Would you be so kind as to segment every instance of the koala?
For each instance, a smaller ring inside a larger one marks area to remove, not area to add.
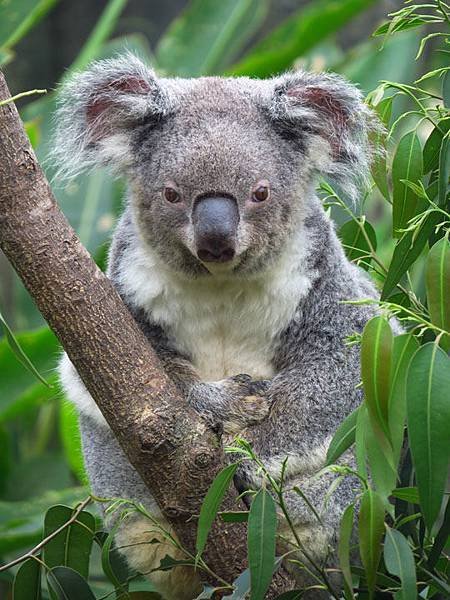
[[[355,498],[355,481],[347,477],[325,504],[332,476],[314,477],[324,465],[328,445],[341,421],[361,402],[359,349],[345,344],[345,337],[361,331],[375,309],[343,302],[378,296],[366,274],[347,260],[334,228],[315,191],[319,176],[334,177],[354,199],[363,185],[372,152],[368,134],[379,125],[357,89],[341,77],[325,73],[291,72],[268,79],[205,77],[186,79],[160,77],[132,54],[98,62],[71,79],[61,90],[57,114],[54,159],[59,166],[59,177],[73,177],[84,170],[106,165],[128,182],[124,211],[116,226],[109,255],[108,275],[185,400],[213,427],[218,427],[228,439],[240,432],[275,476],[279,475],[283,460],[287,457],[286,490],[298,485],[323,517],[321,526],[300,496],[288,490],[287,503],[299,537],[310,555],[326,561],[343,509]],[[78,409],[86,467],[96,496],[128,498],[143,503],[159,523],[165,522],[142,480],[129,463],[67,356],[63,356],[59,369],[63,389]],[[176,549],[161,537],[148,519],[135,515],[120,525],[115,540],[133,568],[148,575],[166,553],[176,556]],[[150,577],[166,600],[193,599],[202,588],[196,571],[179,566],[168,573],[154,572]],[[235,484],[240,491],[258,487],[259,475],[246,464],[239,469]]]

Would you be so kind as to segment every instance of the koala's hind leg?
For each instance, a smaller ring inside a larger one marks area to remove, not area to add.
[[[93,493],[99,497],[108,498],[125,498],[143,504],[148,512],[159,521],[166,531],[175,536],[174,532],[163,518],[156,504],[139,475],[132,466],[109,428],[90,417],[81,414],[80,423],[85,463]],[[157,571],[149,575],[150,571],[158,566],[161,560],[167,554],[176,559],[184,558],[183,553],[172,544],[152,521],[141,514],[134,513],[123,520],[115,536],[116,546],[126,558],[130,567],[147,576],[166,600],[190,600],[200,594],[201,586],[199,577],[192,567],[178,567],[167,572]],[[116,514],[105,518],[107,528],[111,527],[120,512],[120,508]]]

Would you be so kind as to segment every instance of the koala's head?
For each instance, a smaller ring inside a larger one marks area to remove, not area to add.
[[[60,175],[72,175],[98,164],[106,164],[127,177],[134,220],[143,243],[149,245],[171,268],[197,275],[224,270],[239,274],[259,271],[270,265],[283,250],[305,214],[305,208],[320,174],[335,176],[349,188],[367,172],[369,150],[367,134],[374,122],[357,89],[336,75],[293,72],[268,80],[209,77],[194,79],[162,79],[131,54],[121,58],[95,63],[89,70],[76,76],[63,88],[57,119],[57,131],[54,155],[61,166]]]

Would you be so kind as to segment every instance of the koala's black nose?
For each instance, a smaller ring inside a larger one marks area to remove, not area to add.
[[[202,197],[195,203],[193,211],[193,221],[195,241],[198,258],[204,262],[227,262],[233,259],[236,249],[236,237],[239,220],[239,213],[236,201],[228,197]]]

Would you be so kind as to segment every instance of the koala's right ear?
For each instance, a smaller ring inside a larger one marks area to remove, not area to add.
[[[120,171],[130,163],[130,143],[133,130],[138,124],[156,122],[165,116],[171,109],[171,103],[153,72],[132,54],[127,54],[122,57],[93,63],[86,71],[76,74],[63,86],[58,99],[58,106],[55,117],[56,131],[51,159],[58,167],[57,177],[71,178],[84,170],[97,164],[107,164]]]

